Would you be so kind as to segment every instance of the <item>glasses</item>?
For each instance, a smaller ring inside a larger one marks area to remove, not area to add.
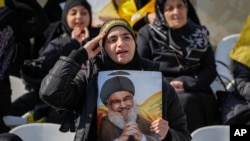
[[[109,105],[114,106],[120,106],[122,102],[126,104],[130,104],[132,101],[133,96],[127,96],[122,100],[112,100],[108,102]]]

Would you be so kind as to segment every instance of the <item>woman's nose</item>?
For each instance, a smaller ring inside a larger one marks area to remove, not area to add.
[[[123,42],[122,38],[119,37],[117,40],[117,45],[120,46],[124,43]]]

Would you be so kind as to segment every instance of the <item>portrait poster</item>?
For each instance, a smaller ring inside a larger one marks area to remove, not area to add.
[[[152,71],[131,71],[118,70],[114,71],[105,71],[99,72],[98,77],[98,91],[97,112],[98,140],[108,141],[117,139],[122,131],[127,122],[133,121],[138,124],[139,129],[143,128],[141,132],[145,135],[146,139],[150,141],[151,136],[158,139],[155,133],[149,134],[148,132],[150,129],[150,125],[153,121],[162,117],[162,75],[160,72]],[[141,127],[140,123],[144,120],[150,124],[143,124]],[[132,115],[130,116],[134,118],[123,118],[124,114],[125,116]],[[124,93],[120,94],[119,91],[128,91]],[[136,109],[133,113],[131,109]],[[137,116],[131,116],[136,114]]]

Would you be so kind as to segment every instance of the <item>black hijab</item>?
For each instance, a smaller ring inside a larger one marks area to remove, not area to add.
[[[85,0],[67,0],[63,9],[62,16],[62,22],[63,28],[68,35],[71,35],[72,29],[69,28],[67,21],[67,15],[70,9],[75,6],[77,5],[81,5],[85,7],[88,11],[90,15],[90,22],[88,28],[89,29],[90,29],[92,21],[92,13],[90,4]]]
[[[141,70],[142,68],[140,61],[140,58],[137,52],[137,44],[135,48],[135,53],[133,58],[129,63],[125,64],[118,64],[115,62],[110,58],[105,50],[106,49],[103,49],[100,56],[104,67],[103,69],[106,70]],[[123,19],[118,18],[114,18],[107,21],[102,25],[100,32],[106,31],[108,33],[113,28],[117,26],[121,26],[128,30],[130,32],[134,39],[135,43],[136,43],[135,39],[135,35],[133,29],[127,21]],[[104,39],[100,41],[100,45],[103,46],[106,38],[104,38]]]
[[[154,25],[150,26],[152,30],[151,31],[152,36],[154,40],[160,44],[165,47],[170,48],[169,51],[171,51],[184,58],[195,62],[199,60],[197,54],[201,54],[198,52],[205,52],[210,45],[209,40],[209,33],[207,29],[203,26],[196,24],[190,20],[188,20],[186,24],[178,29],[174,29],[170,27],[164,16],[164,11],[165,1],[167,0],[157,0],[155,4],[156,9],[156,18],[157,16],[156,22]],[[187,8],[187,4],[186,0],[183,0],[184,3]]]

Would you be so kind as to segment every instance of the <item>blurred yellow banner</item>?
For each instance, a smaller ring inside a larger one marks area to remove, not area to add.
[[[234,47],[230,53],[230,57],[234,60],[239,62],[249,67],[250,67],[250,15],[249,15],[240,34],[240,35]]]
[[[0,0],[0,7],[4,7],[5,5],[5,0]]]

